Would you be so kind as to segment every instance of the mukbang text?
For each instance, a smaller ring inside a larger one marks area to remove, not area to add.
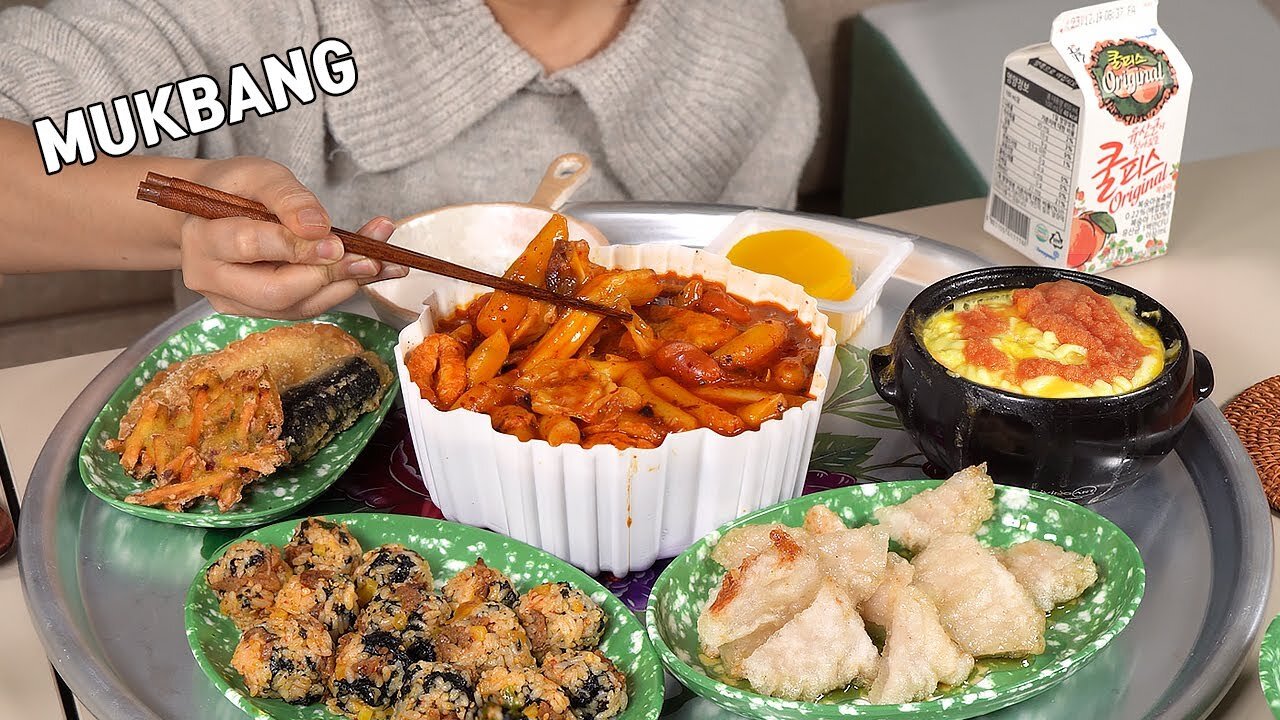
[[[340,96],[355,88],[358,70],[350,46],[340,39],[327,38],[320,41],[307,53],[300,47],[290,49],[283,60],[274,54],[261,58],[265,92],[243,62],[230,68],[225,95],[214,77],[202,74],[160,86],[152,93],[144,90],[112,99],[109,108],[103,101],[67,111],[61,129],[51,117],[42,117],[33,122],[46,173],[52,175],[71,163],[92,164],[99,152],[113,158],[129,154],[141,143],[146,149],[159,145],[164,136],[176,141],[242,122],[249,111],[264,117],[289,108],[293,100],[308,105],[317,99],[317,89],[327,95]],[[176,92],[178,118],[167,110]]]

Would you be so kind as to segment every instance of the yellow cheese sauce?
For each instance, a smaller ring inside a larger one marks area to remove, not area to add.
[[[1070,288],[1054,288],[1071,293],[1044,301],[1046,294],[1030,298],[1023,294],[1016,304],[1013,290],[996,291],[966,296],[933,315],[916,332],[928,352],[950,371],[973,382],[1024,395],[1048,398],[1072,398],[1117,395],[1135,390],[1153,381],[1164,369],[1166,352],[1158,330],[1136,316],[1134,300],[1114,295],[1104,297],[1074,282]],[[1081,300],[1093,300],[1094,334],[1080,318],[1090,315],[1079,311]],[[1079,339],[1079,343],[1060,338],[1058,333],[1038,326],[1030,318],[1039,319]],[[1109,374],[1114,367],[1135,367],[1133,372]],[[1116,330],[1128,326],[1137,344]],[[1035,293],[1053,282],[1021,293]],[[1109,317],[1108,306],[1118,315]]]

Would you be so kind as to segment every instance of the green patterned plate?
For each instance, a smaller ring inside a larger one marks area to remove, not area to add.
[[[1280,720],[1280,615],[1272,620],[1265,631],[1261,645],[1258,667],[1260,683],[1265,697],[1274,716]]]
[[[956,720],[985,714],[1043,692],[1079,669],[1126,626],[1142,601],[1146,573],[1137,547],[1118,527],[1094,512],[1052,496],[1020,488],[996,486],[996,514],[977,533],[985,544],[1001,548],[1028,539],[1042,539],[1093,557],[1099,569],[1099,581],[1079,599],[1049,615],[1045,652],[1027,661],[978,662],[987,672],[977,681],[928,701],[896,705],[874,705],[862,698],[833,703],[805,703],[768,697],[712,679],[699,660],[696,620],[705,603],[722,578],[724,570],[710,558],[710,551],[723,532],[741,525],[777,522],[798,527],[806,510],[817,503],[826,504],[852,526],[872,522],[874,508],[900,503],[921,491],[937,486],[941,481],[898,481],[854,486],[800,497],[743,517],[702,538],[672,562],[655,583],[647,612],[647,632],[667,668],[692,691],[732,712],[753,717],[786,718],[904,717]]]
[[[333,484],[358,456],[391,407],[399,381],[394,378],[377,410],[366,414],[304,464],[284,469],[247,487],[243,501],[228,512],[222,514],[212,500],[201,500],[184,513],[126,503],[123,499],[133,493],[153,487],[146,481],[135,480],[124,473],[117,455],[103,448],[103,443],[117,434],[120,419],[142,386],[161,369],[190,356],[215,351],[251,333],[292,322],[214,314],[186,326],[160,344],[127,376],[89,427],[80,451],[80,476],[89,490],[107,503],[129,514],[166,523],[203,527],[244,527],[264,524],[280,518],[318,496]],[[360,341],[366,348],[377,352],[394,370],[394,348],[399,336],[394,329],[371,318],[347,313],[327,313],[313,320],[337,325]]]
[[[629,705],[619,720],[652,720],[658,717],[663,703],[663,673],[661,665],[638,620],[620,600],[584,572],[543,551],[506,537],[468,526],[421,517],[372,513],[329,515],[329,520],[344,522],[366,550],[393,541],[419,552],[429,563],[438,586],[481,556],[492,566],[508,574],[520,593],[542,582],[566,581],[587,593],[602,606],[609,619],[600,649],[628,677]],[[199,666],[228,699],[254,718],[281,720],[332,720],[336,717],[321,703],[299,707],[281,701],[249,697],[240,675],[229,664],[240,635],[232,622],[220,613],[218,599],[202,580],[208,567],[231,543],[218,549],[195,577],[188,592],[185,613],[187,638]],[[275,545],[286,544],[298,522],[292,519],[253,531],[241,537]]]

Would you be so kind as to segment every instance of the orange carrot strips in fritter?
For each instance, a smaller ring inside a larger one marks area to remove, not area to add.
[[[576,444],[581,442],[581,431],[577,424],[568,415],[547,415],[541,417],[538,423],[538,428],[542,437],[552,446],[557,446],[563,444]]]
[[[623,386],[636,392],[657,418],[674,431],[682,431],[695,429],[701,426],[698,419],[693,415],[671,403],[661,396],[655,390],[638,370],[632,369],[624,373],[620,381]]]
[[[487,381],[497,376],[505,363],[510,351],[510,344],[505,332],[499,330],[486,338],[473,350],[466,363],[467,373],[467,388],[469,389],[482,382]]]
[[[671,403],[697,418],[700,423],[723,435],[736,435],[744,430],[745,426],[741,418],[717,406],[698,397],[671,378],[660,376],[649,381],[653,391]]]
[[[222,471],[206,474],[194,480],[161,486],[127,496],[124,501],[133,504],[152,506],[163,505],[170,509],[180,510],[196,500],[219,490],[224,483],[232,477],[233,471]]]
[[[147,438],[154,433],[153,427],[161,406],[155,398],[148,398],[143,404],[140,418],[130,434],[125,440],[120,464],[129,471],[137,464]]]
[[[758,429],[765,421],[780,417],[787,408],[783,394],[777,393],[738,409],[737,414],[750,429]]]
[[[767,320],[750,327],[711,354],[721,366],[730,369],[755,369],[766,364],[782,346],[787,338],[787,330],[784,324],[776,320]]]
[[[545,283],[548,265],[558,240],[568,239],[567,219],[556,212],[508,269],[504,277],[534,285],[541,286]],[[476,329],[483,335],[488,336],[501,329],[513,338],[517,329],[531,307],[531,302],[527,298],[502,291],[496,291],[476,319]]]

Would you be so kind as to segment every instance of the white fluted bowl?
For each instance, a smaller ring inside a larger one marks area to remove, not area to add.
[[[440,291],[428,299],[420,319],[401,330],[396,356],[413,442],[428,492],[448,519],[494,530],[543,549],[591,573],[606,571],[618,574],[649,568],[658,558],[675,556],[703,535],[738,516],[797,496],[801,492],[834,359],[835,335],[812,298],[794,283],[734,267],[723,257],[680,246],[655,244],[592,248],[592,260],[609,268],[645,268],[724,283],[732,294],[754,302],[771,302],[791,310],[823,340],[809,392],[816,398],[763,424],[761,428],[728,438],[706,428],[669,434],[659,448],[622,450],[606,445],[586,449],[575,444],[553,447],[541,439],[525,442],[492,429],[489,416],[464,409],[441,411],[422,398],[404,363],[405,354],[434,331],[435,318],[447,316],[479,294],[475,288]]]

